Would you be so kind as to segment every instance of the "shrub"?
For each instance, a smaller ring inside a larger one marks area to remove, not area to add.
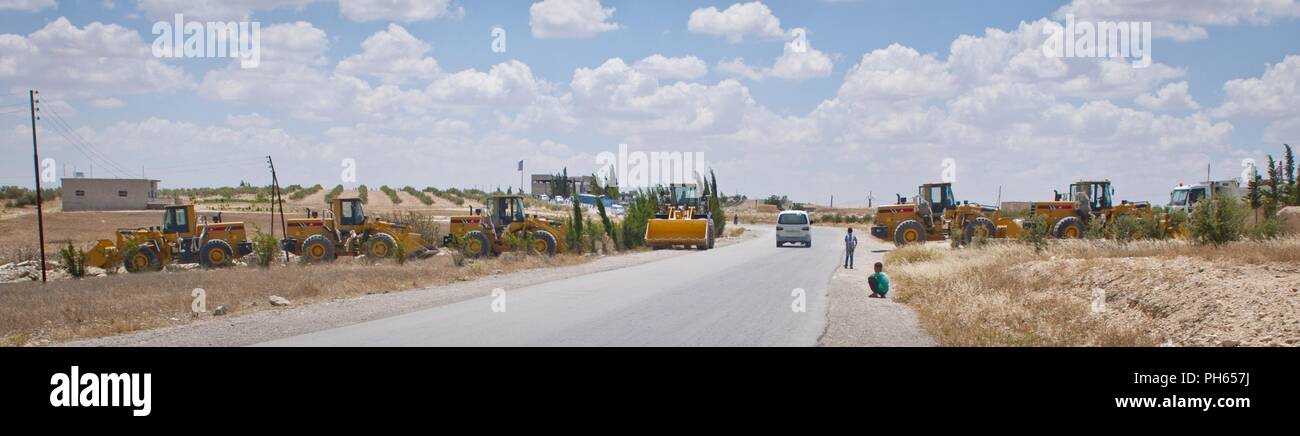
[[[1084,234],[1084,238],[1090,240],[1097,240],[1105,238],[1104,231],[1105,225],[1104,218],[1097,216],[1093,216],[1086,224],[1087,226]]]
[[[1201,244],[1211,244],[1216,246],[1239,240],[1245,227],[1246,215],[1245,207],[1236,199],[1226,196],[1218,196],[1212,200],[1199,202],[1193,210],[1189,217],[1189,227],[1193,240]]]
[[[441,239],[441,232],[439,224],[434,216],[413,211],[395,211],[379,216],[382,220],[407,226],[408,230],[419,235],[427,243],[431,245]]]
[[[1153,240],[1163,240],[1167,238],[1168,232],[1167,224],[1162,225],[1161,220],[1159,215],[1155,215],[1140,220],[1142,238]]]
[[[397,194],[397,191],[387,185],[383,185],[380,189],[390,200],[394,204],[400,204],[403,202]]]
[[[303,189],[299,189],[295,190],[294,187],[298,185],[291,186],[289,189],[292,193],[289,195],[290,199],[294,201],[298,201],[303,199],[308,196],[313,195],[318,192],[324,189],[321,185],[317,184],[309,188]]]
[[[1140,219],[1136,217],[1128,215],[1117,217],[1111,228],[1111,235],[1112,239],[1122,244],[1126,244],[1140,237],[1143,233],[1143,225]]]
[[[65,247],[60,249],[60,254],[63,260],[63,269],[70,275],[75,278],[80,278],[85,276],[86,272],[86,260],[87,256],[84,251],[75,247],[70,240]]]
[[[1048,241],[1048,230],[1045,218],[1041,216],[1033,216],[1022,221],[1022,230],[1019,239],[1020,241],[1033,247],[1036,252],[1041,252],[1047,247]]]
[[[434,202],[433,198],[425,192],[419,191],[412,187],[408,186],[404,188],[403,187],[403,191],[416,198],[424,205],[432,205]]]
[[[1267,218],[1263,221],[1250,227],[1247,233],[1248,238],[1253,241],[1260,242],[1275,239],[1281,234],[1281,226],[1279,218],[1275,216]]]
[[[344,189],[343,185],[338,185],[330,191],[325,197],[325,203],[329,204],[333,202],[331,201],[343,193]]]
[[[357,189],[357,195],[363,204],[368,204],[368,194],[369,190],[366,185],[359,185]]]
[[[271,263],[280,250],[279,241],[273,236],[269,234],[259,232],[252,238],[254,259],[257,266],[265,268],[270,266]]]

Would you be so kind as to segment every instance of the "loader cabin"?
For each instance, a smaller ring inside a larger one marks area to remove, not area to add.
[[[940,216],[947,210],[956,207],[956,202],[951,183],[938,183],[936,184],[925,184],[920,187],[918,195],[928,203],[934,216]]]
[[[494,197],[489,205],[489,219],[494,226],[507,226],[514,222],[523,222],[526,218],[524,197],[520,195],[502,195]]]
[[[1114,190],[1109,181],[1081,181],[1070,185],[1069,197],[1069,201],[1077,201],[1085,198],[1089,200],[1090,210],[1096,211],[1107,210],[1113,208],[1113,198]]]

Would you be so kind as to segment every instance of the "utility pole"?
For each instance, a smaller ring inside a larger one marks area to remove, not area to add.
[[[38,92],[34,90],[29,90],[29,99],[31,119],[32,137],[34,161],[36,196],[36,204],[38,211],[38,230],[41,258],[41,277],[42,283],[46,283],[47,279],[46,270],[46,255],[43,228],[43,201],[41,181],[40,166],[36,128],[36,123],[37,119],[36,113],[38,110],[35,105],[38,101],[34,98]]]
[[[284,216],[282,195],[279,188],[278,179],[273,162],[272,157],[268,155],[267,159],[270,167],[272,178],[271,218],[271,236],[274,237],[274,225],[276,205],[277,200],[279,203],[279,210],[282,229],[282,234],[287,238],[287,234],[286,221]],[[289,260],[289,251],[282,246],[281,248],[284,249],[285,259],[287,263]]]

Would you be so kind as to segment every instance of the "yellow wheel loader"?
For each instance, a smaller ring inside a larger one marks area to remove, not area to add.
[[[426,258],[435,254],[431,247],[420,234],[410,231],[407,225],[385,221],[367,216],[361,200],[357,198],[333,198],[329,209],[316,213],[309,210],[307,218],[295,218],[287,221],[287,237],[281,241],[282,249],[303,257],[309,263],[329,262],[341,256],[356,256],[365,255],[370,258],[385,259],[393,257],[399,248],[409,256]]]
[[[251,253],[253,244],[247,239],[244,223],[238,222],[222,223],[219,212],[209,224],[207,217],[199,217],[193,205],[179,205],[165,207],[162,225],[158,227],[119,229],[114,240],[102,239],[87,253],[87,265],[107,269],[116,268],[120,263],[129,273],[158,271],[168,264],[199,264],[206,268],[219,268],[233,265],[235,259]]]
[[[496,194],[489,199],[486,213],[482,210],[478,210],[472,215],[451,217],[449,234],[444,240],[444,245],[452,245],[456,240],[460,240],[462,252],[471,257],[488,257],[515,250],[515,243],[521,241],[527,245],[527,249],[540,254],[553,255],[566,251],[565,241],[566,229],[561,223],[526,213],[524,197],[520,195]]]
[[[1054,201],[1030,203],[1029,213],[1031,217],[1043,216],[1050,237],[1061,239],[1080,239],[1084,236],[1093,217],[1101,218],[1103,235],[1107,234],[1108,228],[1121,217],[1129,216],[1144,220],[1157,219],[1149,202],[1136,202],[1122,201],[1119,205],[1114,204],[1114,190],[1109,180],[1101,181],[1081,181],[1071,184],[1068,193],[1056,193]],[[1161,217],[1161,225],[1165,225],[1165,220]]]
[[[919,186],[917,196],[910,201],[898,195],[898,204],[879,206],[876,212],[875,223],[871,229],[872,235],[880,239],[894,242],[896,246],[933,241],[942,241],[951,237],[953,229],[961,229],[962,243],[968,243],[977,237],[990,238],[1005,238],[1016,234],[1014,221],[1009,218],[1002,218],[997,208],[967,202],[957,203],[950,183],[931,183]]]
[[[693,184],[680,184],[670,186],[660,200],[661,209],[653,218],[648,221],[645,238],[646,245],[654,249],[658,249],[679,246],[688,248],[693,247],[701,251],[713,248],[715,244],[715,233],[711,212],[708,207],[708,199],[700,194],[698,185]]]

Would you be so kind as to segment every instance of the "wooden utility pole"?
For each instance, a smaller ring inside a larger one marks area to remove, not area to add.
[[[38,92],[34,90],[29,90],[29,97],[34,161],[35,179],[36,203],[38,211],[38,230],[41,258],[41,277],[42,283],[46,283],[47,279],[46,270],[46,255],[43,228],[43,199],[41,182],[40,165],[36,128],[36,122],[38,118],[35,114],[38,110],[35,105],[38,101],[34,98]]]
[[[277,200],[279,204],[279,210],[282,232],[285,238],[288,238],[287,232],[286,221],[284,215],[282,194],[279,187],[278,180],[272,157],[268,155],[267,159],[270,167],[272,178],[271,218],[271,236],[274,237],[274,226],[276,206]],[[281,248],[284,249],[285,259],[287,263],[289,260],[289,251],[282,246]]]

